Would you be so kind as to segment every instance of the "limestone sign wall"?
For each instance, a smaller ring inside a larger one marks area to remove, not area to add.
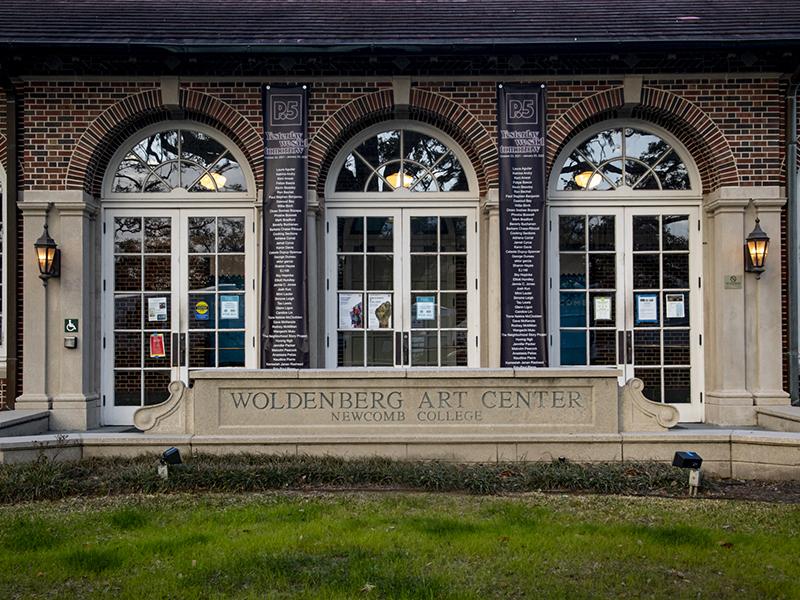
[[[191,390],[178,381],[171,384],[171,399],[159,405],[140,409],[134,418],[137,428],[154,432],[237,436],[382,435],[426,435],[560,433],[617,433],[626,422],[642,430],[668,427],[677,421],[677,411],[672,407],[656,404],[637,396],[621,403],[616,370],[533,369],[529,370],[413,370],[304,370],[280,371],[223,369],[193,373]],[[641,387],[628,389],[628,395],[641,392]]]

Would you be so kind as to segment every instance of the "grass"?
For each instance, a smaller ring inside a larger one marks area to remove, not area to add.
[[[680,495],[687,493],[687,475],[679,469],[659,463],[615,463],[582,465],[568,462],[531,463],[458,464],[433,461],[407,461],[382,458],[345,459],[333,457],[240,455],[194,457],[179,469],[173,469],[167,482],[157,477],[155,457],[102,459],[62,462],[42,458],[31,463],[14,465],[0,465],[0,503],[118,494],[173,492],[255,492],[279,489],[301,489],[340,487],[397,488],[434,491],[456,491],[481,494],[534,491],[588,491],[600,493],[652,494],[657,493]],[[706,480],[705,486],[714,486]]]
[[[418,493],[327,493],[270,492],[251,494],[190,494],[122,496],[29,503],[0,507],[0,598],[278,598],[608,598],[631,597],[680,598],[800,598],[800,512],[795,505],[709,500],[684,500],[638,497],[525,494],[511,497]]]

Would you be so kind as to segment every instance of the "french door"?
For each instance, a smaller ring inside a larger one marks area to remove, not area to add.
[[[701,244],[698,208],[678,206],[667,208],[632,207],[616,208],[550,207],[549,263],[551,353],[553,364],[564,366],[616,366],[622,370],[621,384],[634,376],[645,383],[644,394],[649,400],[676,405],[682,421],[702,421],[703,369],[702,354]]]
[[[436,209],[397,208],[393,209],[329,209],[326,224],[326,366],[331,367],[400,367],[477,366],[479,357],[477,317],[478,286],[477,265],[477,225],[475,209]]]
[[[151,210],[107,209],[104,215],[103,257],[104,261],[103,307],[103,421],[107,424],[131,424],[134,412],[141,406],[156,404],[168,399],[168,383],[173,380],[188,381],[188,372],[192,369],[255,366],[254,259],[255,255],[252,211],[179,209]]]

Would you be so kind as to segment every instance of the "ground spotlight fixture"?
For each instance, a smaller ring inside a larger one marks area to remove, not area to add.
[[[760,227],[760,221],[757,217],[755,221],[755,226],[751,233],[746,237],[745,244],[745,271],[748,272],[756,273],[756,278],[760,279],[761,274],[765,271],[765,262],[767,257],[770,238]]]
[[[52,237],[49,234],[48,225],[45,223],[42,235],[37,240],[34,244],[40,275],[38,275],[46,288],[49,278],[60,276],[60,251]]]
[[[696,496],[700,483],[700,479],[701,467],[703,460],[695,451],[679,451],[674,454],[672,464],[673,466],[689,470],[689,492],[690,496]]]
[[[182,463],[179,450],[175,447],[171,447],[162,453],[161,458],[161,463],[172,466],[183,464]]]

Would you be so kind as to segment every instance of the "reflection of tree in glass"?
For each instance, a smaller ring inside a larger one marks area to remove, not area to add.
[[[189,229],[189,248],[190,252],[214,253],[215,244],[214,217],[193,217],[189,219],[188,227]]]
[[[171,219],[168,217],[160,218],[145,218],[145,252],[170,252],[171,246]]]
[[[120,253],[137,253],[141,251],[141,218],[115,218],[115,229],[114,233],[115,247],[115,252]]]

